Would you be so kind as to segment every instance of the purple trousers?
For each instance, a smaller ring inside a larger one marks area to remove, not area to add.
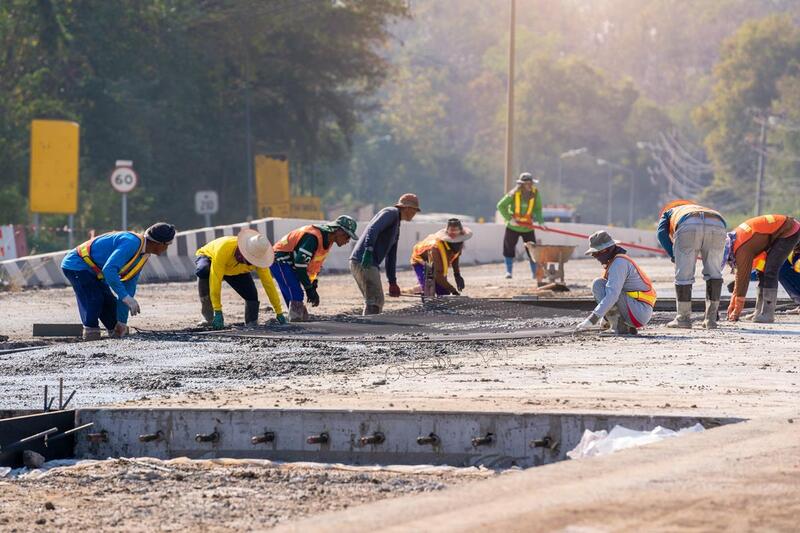
[[[416,274],[421,291],[424,293],[425,281],[425,266],[415,263],[413,267]],[[436,295],[439,296],[450,294],[448,290],[437,283],[436,286]]]

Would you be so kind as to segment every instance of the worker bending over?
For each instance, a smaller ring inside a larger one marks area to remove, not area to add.
[[[420,210],[418,197],[412,193],[402,194],[395,206],[384,208],[373,217],[358,240],[350,257],[350,266],[351,272],[365,300],[363,315],[381,314],[384,304],[384,298],[379,266],[385,260],[386,275],[389,283],[389,296],[400,297],[400,290],[396,278],[396,257],[401,221],[411,221]]]
[[[100,321],[105,326],[110,336],[121,337],[128,333],[127,321],[129,313],[134,316],[140,313],[140,307],[134,296],[141,271],[151,255],[163,255],[175,237],[175,227],[169,224],[160,222],[149,227],[143,234],[127,231],[106,233],[83,243],[67,253],[61,264],[62,271],[74,290],[83,327],[83,338],[87,340],[97,340],[101,337]]]
[[[308,225],[292,231],[277,242],[274,248],[276,261],[271,265],[270,270],[280,289],[286,304],[289,308],[289,321],[308,321],[308,313],[304,298],[314,307],[319,306],[320,300],[317,290],[317,279],[326,258],[334,243],[340,247],[349,243],[351,239],[357,239],[356,231],[357,223],[353,218],[344,215],[326,224]]]
[[[465,241],[472,237],[471,229],[464,227],[459,219],[453,218],[448,220],[447,227],[425,238],[413,247],[411,258],[411,264],[416,274],[422,294],[426,296],[439,296],[448,294],[457,295],[464,289],[465,283],[460,271],[459,261]],[[449,268],[453,270],[456,287],[449,283],[447,276]],[[432,274],[433,282],[428,284],[428,274]]]
[[[796,247],[800,239],[800,223],[791,216],[772,214],[748,219],[728,234],[730,245],[728,261],[736,271],[734,289],[728,309],[728,320],[735,321],[739,319],[744,306],[750,279],[750,274],[754,259],[760,254],[765,253],[763,273],[760,277],[755,312],[753,316],[754,322],[773,323],[778,289],[778,277],[781,266]]]
[[[619,246],[606,231],[599,231],[590,236],[590,248],[584,253],[597,259],[605,268],[603,276],[594,280],[592,289],[594,297],[598,304],[589,317],[576,327],[576,331],[585,330],[596,324],[605,316],[610,327],[618,334],[636,334],[638,330],[650,321],[656,300],[656,292],[650,279],[626,253],[625,249]]]
[[[533,222],[534,218],[540,225],[544,225],[541,194],[535,186],[540,180],[528,172],[524,172],[520,176],[515,187],[498,202],[497,210],[506,222],[506,227],[503,242],[503,254],[505,263],[507,280],[512,278],[513,266],[518,241],[521,236],[523,243],[536,243],[536,238]],[[529,259],[532,275],[535,279],[537,267],[534,258],[526,245],[525,249]]]
[[[201,312],[205,321],[203,325],[209,325],[214,329],[224,329],[224,323],[221,299],[222,280],[226,281],[245,301],[245,325],[251,327],[256,326],[259,314],[259,303],[258,294],[251,272],[256,272],[276,314],[277,321],[282,325],[287,322],[282,310],[280,298],[269,269],[274,259],[274,253],[271,245],[265,236],[252,229],[244,229],[236,236],[225,236],[211,241],[196,252],[196,273],[201,304]]]
[[[658,228],[657,235],[662,247],[675,264],[675,282],[677,317],[666,325],[671,328],[691,328],[692,293],[697,257],[701,257],[703,264],[703,275],[706,285],[705,315],[702,327],[708,329],[717,328],[717,317],[722,285],[722,272],[726,235],[726,223],[720,212],[683,200],[679,200],[665,205]]]

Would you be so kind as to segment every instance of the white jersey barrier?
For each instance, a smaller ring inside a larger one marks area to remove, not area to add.
[[[141,273],[140,283],[154,282],[187,281],[194,279],[194,263],[196,251],[208,242],[218,237],[236,235],[241,229],[249,227],[265,234],[273,243],[292,230],[305,225],[320,222],[300,219],[276,219],[268,218],[246,223],[197,229],[178,233],[166,255],[161,257],[152,256]],[[14,287],[55,287],[68,285],[59,265],[67,252],[61,251],[0,262],[0,280]],[[498,262],[502,261],[502,247],[505,225],[488,223],[484,224],[472,224],[473,238],[466,242],[461,261],[463,265]],[[586,224],[554,223],[547,226],[579,234],[588,235],[600,229],[608,229],[615,239],[652,248],[658,248],[658,242],[654,231],[625,228],[607,228],[603,226]],[[442,224],[405,222],[401,226],[397,258],[397,268],[408,268],[413,244],[442,228]],[[586,239],[537,230],[537,242],[542,245],[562,245],[577,246],[573,257],[581,257],[588,244]],[[325,263],[325,271],[349,271],[349,257],[356,242],[341,248],[334,246]],[[656,255],[649,251],[630,248],[629,255]],[[365,229],[367,222],[363,221],[359,223],[358,235]],[[522,244],[520,239],[518,254],[522,254]]]

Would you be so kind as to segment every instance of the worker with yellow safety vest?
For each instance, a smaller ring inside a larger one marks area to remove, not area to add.
[[[459,259],[463,251],[464,242],[472,237],[471,229],[464,227],[458,218],[450,218],[447,223],[447,227],[433,234],[429,235],[413,247],[410,260],[417,277],[422,294],[428,296],[439,296],[448,294],[457,295],[465,288],[465,282],[460,272]],[[456,286],[451,285],[447,278],[448,272],[452,267]]]
[[[610,328],[618,334],[636,334],[638,330],[650,321],[657,296],[653,284],[649,278],[630,257],[626,255],[626,250],[618,245],[619,241],[615,241],[606,231],[599,231],[590,236],[590,248],[584,253],[597,259],[605,268],[602,278],[595,279],[592,289],[597,305],[589,317],[576,327],[576,331],[589,329],[605,317]]]
[[[692,294],[692,285],[694,281],[697,257],[701,257],[703,264],[703,275],[706,285],[705,315],[703,325],[707,329],[717,328],[717,316],[721,294],[723,261],[726,238],[726,222],[719,212],[686,200],[678,200],[669,203],[663,209],[657,232],[660,244],[675,265],[675,284],[677,317],[666,325],[671,328],[691,328]]]
[[[301,321],[308,320],[308,312],[304,300],[314,307],[319,306],[320,300],[317,290],[319,274],[326,258],[335,243],[339,248],[349,243],[351,239],[356,239],[357,222],[351,216],[341,215],[334,222],[304,226],[289,233],[280,239],[274,247],[275,253],[275,261],[270,269],[274,278],[277,282],[289,311],[289,321]]]
[[[781,266],[792,252],[797,249],[800,241],[800,222],[790,216],[775,214],[769,214],[748,219],[728,234],[727,253],[727,261],[736,271],[736,275],[733,292],[728,310],[728,319],[734,321],[739,319],[743,309],[750,279],[751,268],[755,259],[762,253],[766,253],[763,272],[760,277],[755,312],[752,319],[757,322],[774,322],[774,312],[777,301],[778,277]]]
[[[503,254],[505,263],[507,280],[512,278],[514,260],[516,253],[516,246],[521,236],[523,243],[536,243],[536,237],[533,225],[534,220],[540,225],[544,224],[541,193],[534,185],[540,181],[529,172],[523,172],[517,181],[517,186],[502,198],[497,205],[497,210],[506,222],[506,227],[503,242]],[[526,245],[525,249],[529,260],[532,274],[535,279],[537,266],[534,259]]]
[[[241,230],[237,236],[224,236],[213,240],[197,250],[195,263],[201,307],[201,313],[204,319],[203,326],[210,326],[214,329],[223,329],[225,325],[221,295],[221,289],[223,280],[234,289],[245,302],[244,322],[247,327],[257,326],[259,313],[259,299],[252,273],[256,273],[266,293],[279,324],[286,324],[279,296],[269,269],[274,259],[274,253],[271,245],[266,237],[255,230],[247,228]]]
[[[86,241],[67,253],[61,264],[62,272],[74,290],[83,327],[83,338],[87,340],[98,340],[101,335],[100,322],[108,329],[109,336],[122,337],[128,333],[127,323],[129,314],[135,316],[140,312],[140,306],[134,297],[139,276],[151,254],[163,255],[175,237],[175,227],[169,224],[160,222],[151,226],[143,233],[124,231],[107,233]]]

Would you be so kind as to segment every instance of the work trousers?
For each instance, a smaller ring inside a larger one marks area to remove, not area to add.
[[[424,295],[425,287],[425,265],[415,264],[413,266],[414,271],[415,271],[420,288],[421,291]],[[446,295],[449,294],[449,290],[442,286],[437,283],[435,285],[435,294],[438,296]]]
[[[62,269],[63,273],[72,286],[75,294],[82,323],[85,327],[98,328],[101,321],[107,330],[113,330],[117,323],[117,299],[106,283],[98,279],[95,273],[88,271],[82,271]]]
[[[379,267],[373,266],[364,268],[359,262],[350,261],[350,270],[363,297],[365,302],[364,314],[368,314],[371,312],[380,313],[383,309],[385,301]]]
[[[616,306],[622,320],[627,324],[636,328],[641,328],[649,322],[652,316],[653,308],[646,303],[634,299],[623,292],[619,297]],[[604,299],[606,295],[606,290],[607,280],[602,278],[598,278],[594,280],[592,288],[593,296],[598,303]]]
[[[519,238],[522,238],[523,243],[531,242],[536,243],[535,231],[531,230],[527,232],[518,232],[506,227],[503,242],[503,256],[507,258],[514,258],[516,254],[516,248]],[[531,262],[535,262],[526,246],[525,248],[526,253]]]
[[[788,261],[784,261],[779,270],[779,281],[780,283],[795,303],[800,304],[800,273],[794,271],[793,265]]]
[[[305,297],[305,293],[297,277],[291,264],[282,262],[274,262],[270,267],[271,273],[280,290],[287,307],[290,306],[292,301],[303,302]]]
[[[723,258],[726,239],[726,229],[724,223],[717,216],[708,216],[702,213],[700,215],[684,218],[677,227],[674,235],[675,285],[692,285],[694,282],[697,257],[701,257],[703,264],[703,278],[707,281],[713,279],[722,279]]]
[[[224,276],[224,281],[230,285],[245,301],[251,301],[258,302],[258,292],[251,274],[248,273],[231,276]],[[198,278],[201,294],[205,295],[209,294],[209,282],[211,263],[211,259],[204,256],[198,256],[195,261],[196,265],[195,273]]]
[[[800,230],[794,234],[774,241],[767,252],[766,260],[763,273],[759,278],[759,287],[766,289],[778,288],[779,272],[783,263],[785,263],[789,255],[800,240]]]

